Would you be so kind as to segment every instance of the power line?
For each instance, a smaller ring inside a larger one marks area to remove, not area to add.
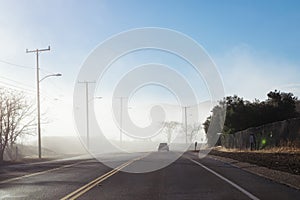
[[[25,84],[22,82],[17,81],[12,79],[1,76],[0,77],[2,79],[3,79],[16,83],[21,85],[24,86],[28,87],[35,90],[36,89],[32,87],[32,86]]]
[[[30,86],[17,81],[15,81],[15,80],[0,76],[0,79],[3,79],[16,83],[17,85],[0,80],[0,85],[3,85],[5,87],[17,90],[21,90],[23,92],[27,93],[31,95],[34,95],[36,92],[36,88]],[[47,101],[52,101],[53,97],[47,92],[43,90],[40,90],[40,94],[42,94],[43,98],[45,98],[49,100]],[[29,88],[22,87],[25,86]]]
[[[13,63],[0,59],[0,62],[8,65],[21,68],[34,70],[35,68],[36,67],[27,66],[14,63]],[[53,73],[52,71],[45,69],[39,69],[42,71],[49,73]]]
[[[0,62],[5,64],[17,67],[29,69],[36,69],[34,67],[26,66],[22,65],[9,62],[8,62],[4,60],[0,60]]]
[[[33,90],[32,90],[20,87],[21,86],[17,86],[13,84],[5,82],[0,80],[0,84],[1,83],[6,87],[17,90],[21,90],[21,91],[32,95],[36,92]]]
[[[16,90],[19,90],[26,93],[34,96],[36,93],[36,92],[35,88],[31,89],[25,88],[21,86],[16,85],[0,80],[0,86],[2,85],[4,87]],[[53,101],[53,96],[50,96],[49,93],[46,92],[42,90],[40,90],[40,94],[41,94],[43,98],[47,99],[48,102]],[[61,99],[56,98],[59,100]]]

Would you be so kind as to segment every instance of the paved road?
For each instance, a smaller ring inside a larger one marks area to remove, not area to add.
[[[0,199],[70,199],[74,198],[83,199],[112,199],[116,200],[123,199],[130,200],[139,199],[173,199],[239,199],[297,199],[300,195],[300,191],[291,188],[254,175],[232,166],[210,158],[199,159],[191,153],[187,153],[172,164],[160,170],[148,173],[139,173],[133,174],[111,169],[93,159],[82,160],[74,160],[43,163],[31,165],[24,165],[14,166],[13,169],[8,167],[0,169]],[[137,166],[149,163],[153,163],[161,158],[161,154],[173,154],[164,152],[161,153],[155,152],[139,160],[134,160],[127,163],[128,157],[117,156],[113,156],[113,165],[118,166],[124,170],[130,171]],[[132,158],[142,156],[135,154]]]

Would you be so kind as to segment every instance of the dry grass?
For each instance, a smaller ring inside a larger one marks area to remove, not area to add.
[[[222,147],[217,147],[213,149],[224,152],[244,152],[267,153],[299,153],[300,155],[300,148],[290,147],[275,147],[266,149],[258,150],[251,151],[250,149],[243,150],[239,149],[229,149]]]
[[[218,151],[229,152],[243,152],[268,153],[290,153],[294,154],[295,153],[300,154],[300,148],[299,141],[289,141],[285,142],[280,142],[280,146],[276,147],[265,148],[265,149],[251,151],[250,149],[228,149],[224,147],[215,147],[214,149]]]
[[[294,147],[272,147],[274,148],[265,149],[257,151],[255,152],[268,153],[300,153],[300,148]]]
[[[209,154],[219,156],[226,157],[243,162],[247,162],[272,169],[277,170],[288,172],[294,174],[300,175],[300,150],[299,146],[293,145],[296,143],[288,143],[290,144],[285,143],[284,146],[276,147],[260,150],[252,151],[248,150],[232,149],[227,149],[223,147],[217,147],[213,149]]]

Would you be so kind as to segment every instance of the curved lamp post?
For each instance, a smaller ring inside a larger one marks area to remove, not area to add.
[[[51,74],[47,75],[41,79],[40,80],[38,75],[37,80],[37,100],[38,122],[37,126],[38,130],[38,149],[39,159],[43,158],[42,157],[41,146],[41,131],[40,114],[40,82],[49,77],[54,76],[62,76],[62,74],[58,73],[56,74]]]
[[[41,52],[50,51],[50,46],[47,47],[49,48],[40,49],[30,50],[26,49],[26,53],[35,53],[36,55],[36,73],[37,91],[37,100],[38,118],[38,150],[39,158],[41,158],[41,138],[40,121],[40,92],[39,85],[40,87],[40,82],[47,78],[51,76],[61,76],[63,75],[58,73],[56,74],[51,74],[46,76],[41,79],[38,77],[40,77],[39,74],[40,69],[39,66],[39,55]]]
[[[40,82],[49,77],[54,76],[62,76],[62,74],[60,73],[56,73],[58,74],[51,74],[47,75],[38,81]]]

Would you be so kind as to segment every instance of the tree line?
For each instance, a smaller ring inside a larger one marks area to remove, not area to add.
[[[219,112],[217,111],[224,107],[226,111],[226,116],[224,126],[222,132],[224,134],[232,134],[238,131],[244,130],[251,127],[255,127],[274,122],[293,118],[300,117],[300,113],[298,113],[296,109],[296,105],[298,101],[297,97],[291,93],[281,92],[276,90],[274,91],[270,91],[267,95],[267,99],[264,101],[260,101],[256,99],[252,102],[244,99],[235,95],[226,97],[218,103],[218,105],[214,107],[212,111],[212,115],[207,118],[203,125],[206,133],[213,117],[218,118]]]

